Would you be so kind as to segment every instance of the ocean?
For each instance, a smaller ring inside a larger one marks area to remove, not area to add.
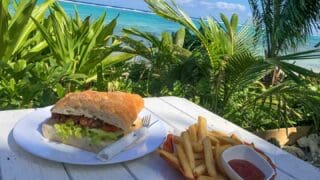
[[[178,24],[160,17],[150,12],[132,9],[127,9],[119,7],[113,7],[104,5],[94,4],[90,4],[78,2],[70,1],[59,1],[67,13],[74,16],[74,10],[75,6],[76,6],[81,17],[91,16],[92,20],[100,17],[103,12],[107,13],[106,22],[110,22],[110,21],[118,16],[116,29],[115,30],[115,34],[121,34],[121,30],[124,28],[134,27],[140,30],[150,32],[154,34],[159,35],[164,31],[170,31],[172,32],[178,30],[181,26]],[[296,64],[306,68],[314,70],[316,72],[320,72],[320,59],[312,59],[314,60],[301,61],[297,61]],[[320,35],[311,35],[306,44],[300,47],[299,50],[303,50],[312,49],[316,44],[320,42]],[[40,0],[40,2],[44,0]]]

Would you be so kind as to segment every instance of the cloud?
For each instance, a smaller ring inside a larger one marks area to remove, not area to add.
[[[246,9],[247,8],[243,5],[235,3],[222,2],[222,1],[217,2],[213,3],[208,1],[201,1],[200,3],[210,9],[214,9],[216,8],[221,10],[234,11],[244,12]]]

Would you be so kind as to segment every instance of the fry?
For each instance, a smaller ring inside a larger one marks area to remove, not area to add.
[[[221,156],[224,150],[225,150],[230,147],[232,146],[230,145],[226,145],[220,146],[220,144],[217,144],[216,148],[215,149],[215,158],[218,168],[219,169],[221,173],[225,175],[226,174],[223,167],[221,160]]]
[[[198,118],[198,140],[200,140],[200,141],[204,139],[207,135],[207,121],[204,117],[200,116]]]
[[[203,159],[203,153],[194,153],[194,156],[195,160]]]
[[[187,132],[183,132],[182,134],[183,146],[189,161],[191,169],[194,169],[195,167],[195,159],[194,154],[190,140],[189,134]]]
[[[207,137],[203,139],[204,154],[205,164],[207,168],[208,174],[213,177],[215,177],[217,176],[217,172],[215,167],[215,163],[213,157],[212,147],[211,142],[209,137]]]
[[[214,137],[219,140],[220,144],[223,145],[229,144],[233,145],[237,145],[242,144],[242,143],[230,137],[226,136],[215,135]]]
[[[205,173],[206,172],[206,168],[205,164],[201,164],[199,165],[193,169],[193,173],[195,176],[199,176]]]
[[[197,180],[216,180],[216,178],[209,176],[202,175],[198,177]]]
[[[234,134],[233,133],[230,137],[235,140],[238,141],[239,144],[242,144],[242,142],[238,136]]]
[[[212,144],[215,145],[219,143],[219,141],[216,137],[208,135],[210,136],[208,136],[210,139]]]
[[[173,142],[176,144],[180,144],[182,141],[180,136],[178,136],[174,135],[173,138]]]
[[[191,142],[197,142],[198,139],[197,134],[197,128],[195,123],[194,125],[192,125],[188,128],[188,132],[189,132]]]
[[[182,145],[178,144],[177,143],[176,148],[177,152],[179,161],[181,166],[182,166],[183,172],[184,170],[184,175],[188,178],[193,179],[194,177],[189,163],[186,155],[183,149]]]
[[[201,164],[204,164],[204,160],[202,159],[197,159],[199,160],[195,160],[195,165],[198,166]]]
[[[228,137],[229,136],[225,133],[220,131],[214,130],[209,132],[207,132],[213,135],[214,136],[224,136]]]
[[[162,156],[168,160],[172,163],[173,163],[174,166],[179,167],[180,167],[178,158],[173,154],[168,152],[161,149],[158,150],[158,151],[160,155],[161,156]]]
[[[194,152],[199,152],[197,153],[202,152],[203,152],[203,145],[199,142],[192,142],[192,147]]]

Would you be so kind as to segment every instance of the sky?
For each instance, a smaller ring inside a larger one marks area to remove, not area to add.
[[[220,20],[219,15],[221,13],[223,13],[229,17],[234,13],[237,13],[239,16],[240,22],[243,22],[250,18],[251,14],[250,8],[247,0],[176,0],[180,5],[180,7],[192,17],[197,17],[197,18],[201,17],[212,16]],[[130,8],[142,10],[149,10],[146,3],[142,0],[86,0],[80,0],[100,4]]]

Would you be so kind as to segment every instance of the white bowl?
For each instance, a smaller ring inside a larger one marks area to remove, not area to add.
[[[240,159],[248,161],[254,165],[264,173],[265,177],[265,179],[271,179],[271,177],[275,174],[274,170],[268,162],[259,154],[252,148],[245,145],[236,145],[225,150],[222,154],[221,159],[223,166],[224,169],[229,177],[233,180],[242,180],[244,179],[240,177],[237,172],[235,172],[228,162],[231,160],[236,159]]]

